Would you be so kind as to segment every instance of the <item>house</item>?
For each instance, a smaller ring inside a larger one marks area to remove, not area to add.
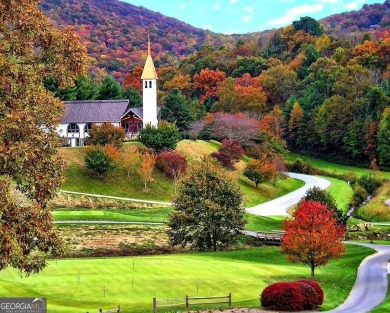
[[[148,37],[148,54],[141,78],[143,83],[143,107],[132,107],[128,100],[98,100],[76,101],[64,101],[65,109],[61,122],[56,130],[63,139],[64,145],[68,145],[72,147],[84,145],[85,139],[91,129],[93,124],[100,124],[104,122],[109,122],[115,126],[124,128],[127,137],[136,137],[141,129],[148,124],[156,126],[160,120],[160,108],[157,107],[157,82],[158,78],[151,55],[150,42]]]

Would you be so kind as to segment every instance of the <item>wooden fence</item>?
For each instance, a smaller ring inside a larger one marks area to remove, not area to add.
[[[161,299],[153,298],[153,305],[154,313],[157,313],[157,309],[168,308],[177,308],[184,307],[188,310],[190,306],[203,305],[224,304],[228,304],[230,309],[232,305],[232,297],[230,292],[229,295],[225,296],[201,297],[192,297],[186,296],[183,298],[179,298]],[[207,300],[212,300],[211,302],[207,302]]]
[[[284,231],[274,231],[274,230],[270,232],[258,232],[256,233],[256,237],[260,240],[269,243],[280,244],[282,241],[283,237],[285,233]]]

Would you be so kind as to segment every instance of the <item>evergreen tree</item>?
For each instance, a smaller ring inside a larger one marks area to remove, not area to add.
[[[109,76],[103,77],[102,84],[98,87],[98,91],[96,99],[101,100],[106,100],[121,99],[122,97],[122,90],[120,86],[113,77]]]
[[[165,148],[174,150],[178,142],[180,141],[181,137],[176,125],[168,122],[162,122],[156,127],[149,124],[144,127],[140,132],[138,137],[139,141],[149,148],[151,148],[157,152],[161,151]]]
[[[320,23],[313,18],[312,18],[308,16],[304,16],[306,17],[301,17],[299,21],[293,21],[293,26],[297,31],[301,30],[314,36],[321,36],[324,32],[324,30]]]
[[[390,165],[390,107],[387,107],[384,112],[383,115],[382,120],[380,121],[378,133],[378,150],[379,164],[382,166],[389,167]]]
[[[129,99],[129,103],[131,107],[140,107],[143,105],[143,101],[141,93],[135,88],[133,87],[129,87],[129,88],[123,91],[123,96],[125,99]]]
[[[195,120],[190,110],[185,98],[180,91],[181,90],[174,88],[168,95],[165,99],[165,105],[162,109],[161,114],[162,119],[172,123],[175,123],[181,133],[189,129],[190,124]]]
[[[94,100],[97,93],[97,87],[95,82],[88,76],[82,76],[77,79],[75,83],[75,92],[76,100]]]

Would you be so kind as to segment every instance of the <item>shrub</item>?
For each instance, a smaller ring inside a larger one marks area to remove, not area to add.
[[[363,204],[364,201],[366,201],[368,194],[365,188],[362,186],[358,184],[356,184],[353,189],[353,197],[351,201],[351,205],[357,207]]]
[[[279,282],[266,287],[261,294],[261,305],[264,307],[276,310],[291,311],[297,311],[309,309],[316,309],[323,303],[324,295],[322,289],[317,282],[308,280],[299,280],[301,281],[289,282]]]
[[[374,195],[377,189],[381,186],[381,182],[377,179],[370,175],[364,175],[357,179],[356,183],[363,187],[370,195]]]
[[[301,280],[297,282],[299,285],[302,291],[303,299],[303,307],[305,310],[309,310],[318,308],[323,302],[323,298],[324,298],[323,292],[321,288],[317,282],[308,280]]]
[[[303,302],[304,304],[303,294],[301,288],[298,283],[283,282],[279,282],[266,287],[263,291],[261,295],[261,305],[264,307],[276,310],[293,311],[298,311],[303,310]]]
[[[163,121],[156,127],[149,124],[144,127],[140,132],[138,137],[139,141],[149,148],[151,148],[156,152],[162,151],[165,147],[166,148],[173,150],[175,149],[177,144],[181,138],[179,131],[175,125],[171,123],[165,122]]]
[[[234,169],[232,158],[231,159],[230,155],[225,152],[221,151],[219,151],[211,154],[211,156],[217,160],[224,168],[232,170]]]
[[[93,124],[92,129],[89,133],[89,137],[85,141],[87,145],[99,145],[104,146],[108,144],[111,144],[119,148],[123,145],[123,143],[125,136],[125,130],[121,127],[116,127],[109,122],[105,122],[100,125]]]
[[[98,146],[96,147],[91,147],[87,152],[85,158],[85,163],[87,168],[92,170],[98,173],[100,178],[104,177],[103,176],[106,172],[114,170],[116,166],[114,160],[104,151],[102,147]]]

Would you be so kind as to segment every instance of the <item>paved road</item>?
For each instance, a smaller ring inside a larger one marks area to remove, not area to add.
[[[246,209],[247,212],[257,215],[264,216],[285,216],[289,215],[287,212],[288,208],[298,203],[302,197],[303,197],[307,190],[315,186],[325,190],[331,184],[328,180],[318,177],[301,174],[293,173],[287,173],[290,177],[305,181],[305,186],[298,189],[279,198]]]
[[[370,311],[382,302],[383,302],[387,294],[388,286],[388,281],[387,277],[388,273],[387,266],[390,259],[390,246],[356,243],[350,243],[369,247],[378,251],[378,252],[364,259],[359,267],[356,281],[350,294],[346,301],[340,306],[332,310],[326,312],[333,313],[365,313]]]

